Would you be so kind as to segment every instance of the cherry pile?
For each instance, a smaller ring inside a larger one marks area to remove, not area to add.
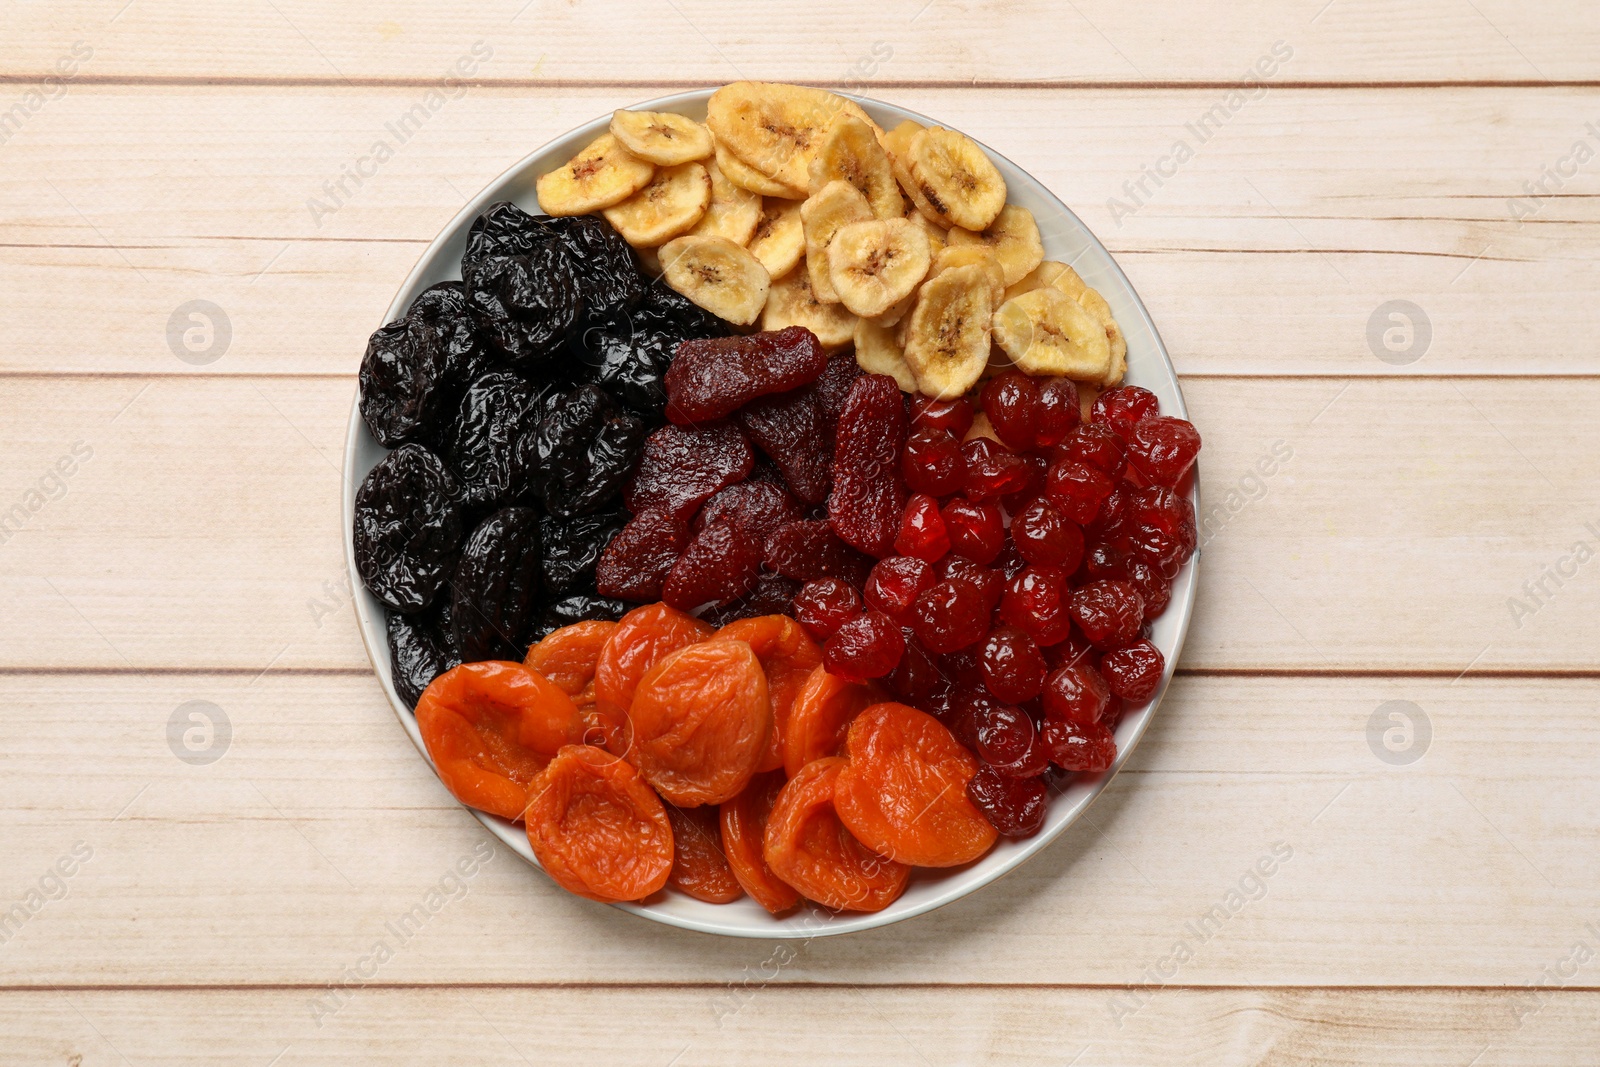
[[[1196,525],[1184,484],[1202,443],[1189,422],[1161,415],[1154,394],[1130,385],[1102,392],[1085,423],[1075,382],[1008,372],[988,380],[976,400],[905,397],[891,376],[862,374],[848,352],[828,357],[811,331],[793,326],[783,331],[683,342],[665,379],[668,424],[650,435],[624,499],[633,517],[607,547],[595,571],[600,594],[640,603],[659,600],[718,622],[762,614],[791,614],[821,643],[828,673],[883,688],[938,718],[983,761],[968,795],[1003,835],[1030,835],[1043,823],[1051,765],[1063,772],[1103,772],[1117,755],[1112,730],[1124,707],[1152,699],[1164,674],[1164,658],[1145,633],[1170,602],[1172,581],[1196,547]]]

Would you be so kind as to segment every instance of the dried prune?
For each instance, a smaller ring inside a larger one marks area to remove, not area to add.
[[[550,221],[564,247],[584,298],[586,322],[599,323],[632,306],[644,292],[645,284],[630,246],[608,221],[597,215],[585,215]]]
[[[633,312],[633,317],[648,327],[677,334],[681,339],[722,337],[730,334],[730,327],[726,322],[696,305],[687,298],[658,281],[647,288]]]
[[[380,328],[370,338],[360,370],[361,413],[376,441],[390,448],[414,439],[430,444],[451,420],[461,393],[470,379],[488,368],[490,356],[473,331],[466,313],[465,294],[457,281],[437,284],[416,297],[404,317]]]
[[[508,371],[489,371],[472,382],[462,396],[454,423],[444,442],[445,454],[460,483],[461,503],[471,511],[520,502],[522,494],[535,472],[528,467],[537,459],[518,443],[532,425],[537,396],[533,387]]]
[[[367,589],[385,605],[400,612],[416,612],[430,605],[448,578],[462,534],[459,485],[442,460],[419,444],[407,444],[386,455],[368,474],[357,493],[354,507],[353,540],[357,568]]]
[[[614,499],[632,475],[644,442],[645,426],[638,417],[622,409],[602,388],[587,384],[553,399],[535,434],[541,500],[551,513],[566,517],[595,512]]]
[[[585,351],[582,357],[595,381],[614,394],[632,410],[659,418],[667,400],[663,379],[671,362],[673,352],[681,338],[675,333],[642,326],[633,318],[625,317],[590,331],[585,337]]]
[[[462,261],[462,268],[465,273],[492,255],[525,255],[538,245],[546,244],[556,240],[558,235],[547,225],[551,220],[545,216],[534,216],[509,201],[500,201],[485,209],[472,223]]]
[[[565,519],[549,515],[541,521],[541,538],[543,553],[542,573],[544,592],[551,597],[561,597],[593,587],[595,567],[605,548],[627,522],[627,515],[621,511]]]
[[[794,326],[781,330],[734,337],[686,341],[679,346],[665,380],[668,394],[667,417],[676,424],[699,424],[727,416],[755,397],[792,390],[816,380],[828,362],[817,336],[804,327]]]
[[[815,504],[826,500],[831,480],[832,438],[817,390],[813,385],[783,393],[756,398],[740,409],[735,416],[748,436],[777,466],[794,495],[807,503]]]
[[[781,525],[804,518],[803,508],[779,482],[747,481],[728,486],[707,501],[695,518],[693,526],[695,532],[719,518],[728,517],[738,521],[763,544],[772,531]]]
[[[451,581],[451,622],[455,644],[466,662],[502,659],[522,660],[531,641],[531,632],[539,608],[541,559],[538,515],[532,508],[512,507],[499,510],[482,521],[466,541]]]
[[[864,583],[872,566],[871,560],[841,540],[826,520],[804,520],[785,524],[772,532],[766,540],[766,564],[780,574],[803,582],[826,577],[841,578],[858,587]]]
[[[465,288],[476,325],[510,366],[527,373],[548,363],[557,352],[577,337],[585,307],[585,296],[563,246],[554,242],[536,243],[523,255],[492,254],[463,267]]]
[[[832,471],[833,487],[828,499],[829,522],[845,542],[877,558],[891,555],[906,502],[906,491],[899,475],[899,460],[906,438],[907,418],[901,392],[894,379],[885,375],[863,375],[852,384],[838,422]]]
[[[685,522],[667,510],[647,510],[639,513],[614,537],[602,554],[595,570],[596,586],[601,595],[637,602],[654,601],[660,599],[662,583],[688,542],[688,530]]]
[[[647,510],[663,509],[686,521],[702,503],[723,488],[746,478],[754,465],[754,454],[744,434],[734,425],[725,423],[701,428],[690,428],[668,425],[654,431],[646,440],[636,473],[626,492],[626,505],[637,514]]]
[[[691,540],[672,567],[662,586],[662,600],[680,610],[689,611],[707,604],[722,606],[749,592],[760,570],[762,559],[762,544],[741,522],[729,517],[723,517],[705,526]]]
[[[574,594],[549,602],[541,611],[531,636],[535,640],[540,639],[557,629],[580,622],[592,620],[616,621],[626,613],[630,605],[616,598],[586,594]]]
[[[408,706],[414,708],[421,694],[436,677],[460,663],[460,656],[454,652],[452,642],[440,629],[440,613],[437,606],[419,614],[407,615],[390,612],[387,619],[387,634],[391,655],[391,672],[395,689]]]

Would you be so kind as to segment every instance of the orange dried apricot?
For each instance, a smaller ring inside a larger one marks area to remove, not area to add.
[[[839,756],[811,761],[782,788],[769,818],[764,839],[764,857],[772,872],[807,898],[835,910],[870,912],[882,910],[903,892],[909,875],[908,866],[872,852],[849,832],[834,810],[835,783],[847,761]]]
[[[631,757],[641,774],[667,801],[682,806],[718,804],[737,795],[755,773],[766,752],[771,711],[764,672],[749,645],[741,641],[721,640],[690,645],[673,652],[654,666],[640,679],[628,715],[632,733]]]
[[[978,770],[978,761],[940,722],[925,713],[902,704],[886,703],[867,708],[852,721],[846,736],[846,764],[838,773],[834,799],[838,815],[846,827],[869,848],[900,862],[923,867],[946,867],[966,863],[985,853],[995,842],[997,832],[967,796],[967,783]]]
[[[673,832],[675,851],[669,878],[670,884],[697,899],[711,903],[728,903],[741,897],[744,892],[734,874],[724,853],[716,809],[708,807],[684,809],[667,805],[666,810]]]
[[[542,674],[569,695],[584,717],[586,726],[599,727],[599,720],[594,711],[596,700],[594,679],[600,653],[617,624],[607,620],[590,620],[559,628],[549,634],[530,648],[524,661],[526,666]],[[604,734],[598,731],[585,737],[586,743],[603,744]]]
[[[441,780],[458,800],[475,808],[513,820],[521,818],[528,801],[530,783],[562,746],[579,742],[585,730],[578,709],[563,691],[539,673],[512,661],[486,661],[459,665],[436,678],[421,695],[415,710],[419,730]]]
[[[783,615],[768,615],[734,621],[717,631],[713,639],[739,640],[748,643],[760,661],[766,676],[773,721],[768,750],[759,769],[765,772],[783,766],[782,738],[797,694],[809,676],[822,663],[822,650],[797,621]]]
[[[561,749],[534,781],[527,810],[526,830],[530,845],[541,866],[563,889],[602,902],[638,900],[664,887],[673,863],[675,838],[662,802],[627,762],[597,747],[571,744]]]
[[[843,750],[847,727],[860,711],[887,698],[877,684],[853,682],[830,673],[820,665],[809,675],[797,694],[785,725],[782,741],[784,770],[791,776],[796,775],[802,766],[816,759],[840,754]]]
[[[780,914],[796,906],[801,898],[795,889],[777,877],[766,864],[763,854],[765,830],[771,810],[785,782],[784,775],[778,771],[757,774],[739,795],[721,805],[719,810],[723,850],[734,877],[747,893],[773,915]]]
[[[617,755],[629,756],[630,742],[627,713],[640,680],[649,669],[673,651],[708,638],[714,631],[710,625],[662,603],[657,603],[631,610],[619,621],[601,650],[595,669],[595,718],[606,735],[605,747]]]

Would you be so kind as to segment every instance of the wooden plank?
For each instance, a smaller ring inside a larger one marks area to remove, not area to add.
[[[1600,383],[1592,380],[1370,380],[1206,378],[1185,383],[1192,414],[1207,441],[1201,464],[1204,502],[1201,592],[1183,663],[1188,668],[1239,670],[1592,670],[1588,624],[1600,603],[1600,581],[1572,547],[1600,543],[1600,494],[1587,465],[1600,443],[1591,411],[1600,400]],[[356,635],[344,579],[339,498],[343,440],[355,383],[349,379],[194,378],[11,379],[0,398],[11,454],[0,481],[0,516],[22,504],[27,522],[0,545],[0,666],[364,669],[368,661]],[[50,471],[80,443],[94,452],[58,487]]]
[[[1557,987],[1600,988],[1594,963],[1566,963],[1577,941],[1600,947],[1600,879],[1592,843],[1600,824],[1594,768],[1600,745],[1592,682],[1523,680],[1204,678],[1179,678],[1130,764],[1077,826],[1020,870],[941,911],[891,928],[801,944],[771,980],[782,983],[1040,983],[1109,986],[1482,986],[1518,989],[1555,967]],[[405,737],[371,678],[343,676],[94,675],[0,675],[6,715],[0,721],[9,801],[0,817],[9,873],[0,901],[8,909],[75,847],[93,852],[8,940],[0,954],[0,986],[324,985],[355,967],[372,983],[738,983],[759,972],[776,945],[681,932],[569,896],[503,849],[462,880],[451,870],[489,838],[447,795]],[[208,701],[227,715],[230,742],[205,766],[175,758],[167,725],[189,701]],[[1413,702],[1412,764],[1386,763],[1370,734],[1374,711],[1394,700]],[[440,885],[449,899],[409,931],[394,925]]]
[[[94,77],[165,78],[440,79],[477,39],[494,49],[478,76],[500,80],[784,79],[823,82],[933,81],[945,83],[1239,81],[1278,40],[1293,50],[1282,77],[1340,82],[1591,79],[1600,20],[1584,5],[1531,6],[1488,0],[1469,5],[1427,0],[1397,8],[1375,0],[1342,0],[1332,5],[1265,0],[1188,4],[1157,17],[1110,0],[1088,0],[1065,7],[1035,0],[998,6],[912,0],[864,7],[835,0],[803,7],[768,7],[753,19],[749,7],[726,0],[591,5],[501,0],[465,11],[413,2],[328,8],[305,0],[285,0],[260,8],[142,0],[125,7],[81,1],[32,7],[13,18],[0,71],[27,76],[48,72],[76,39],[95,49],[83,70]]]
[[[737,1002],[735,990],[711,989],[362,990],[319,1028],[309,1014],[310,993],[302,990],[0,993],[0,1030],[19,1062],[121,1067],[128,1063],[213,1064],[218,1062],[312,1064],[432,1064],[462,1060],[488,1065],[639,1063],[749,1064],[753,1061],[851,1066],[1074,1062],[1078,1065],[1259,1063],[1283,1067],[1377,1062],[1456,1067],[1478,1056],[1478,1065],[1548,1067],[1588,1064],[1599,995],[1592,992],[1554,992],[1537,1018],[1518,1031],[1509,993],[1495,991],[1214,990],[1164,992],[1119,1030],[1108,1022],[1105,990],[788,989],[764,988]]]
[[[1562,195],[1520,202],[1531,217],[1517,221],[1507,201],[1559,162],[1600,108],[1600,90],[1269,91],[1202,143],[1185,128],[1226,97],[1222,90],[1046,92],[895,88],[881,96],[974,132],[1057,191],[1113,249],[1144,298],[1183,371],[1213,374],[1595,374],[1588,296],[1599,285],[1600,209],[1588,170],[1562,181]],[[326,191],[418,97],[418,89],[264,88],[74,86],[10,138],[0,194],[0,331],[21,341],[0,354],[0,370],[160,373],[350,373],[408,269],[463,202],[527,151],[585,120],[657,93],[659,87],[560,90],[474,90],[453,101],[336,208],[314,218],[307,201],[336,204]],[[221,306],[230,323],[230,345],[198,368],[180,359],[168,327],[177,308],[199,298]],[[1378,343],[1391,321],[1378,309],[1396,299],[1421,306],[1431,341],[1393,356]],[[1196,155],[1156,188],[1143,168],[1167,167],[1177,137],[1192,144]],[[1327,20],[1355,0],[1338,0]]]

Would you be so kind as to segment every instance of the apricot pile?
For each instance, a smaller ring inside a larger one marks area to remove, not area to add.
[[[577,895],[605,902],[642,900],[670,885],[700,900],[724,904],[747,894],[776,916],[809,899],[830,910],[881,911],[904,891],[911,868],[960,866],[985,854],[998,834],[968,794],[981,763],[934,716],[893,700],[874,683],[846,680],[825,670],[821,648],[797,621],[779,614],[739,620],[719,629],[660,602],[634,609],[617,622],[589,621],[556,630],[531,648],[524,663],[493,661],[462,664],[433,680],[416,706],[417,723],[442,781],[463,804],[524,824],[534,856],[557,883]]]

